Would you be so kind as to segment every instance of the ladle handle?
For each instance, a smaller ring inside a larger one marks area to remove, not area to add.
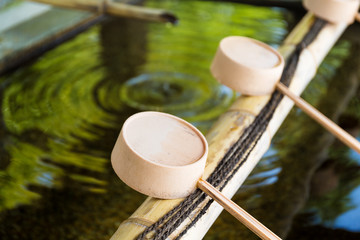
[[[279,82],[278,82],[276,86],[279,91],[288,97],[301,109],[320,124],[339,139],[351,148],[360,153],[360,142],[358,141],[352,136],[345,131],[332,121],[329,119],[315,108],[301,98],[296,95],[289,90],[286,86]]]
[[[219,191],[206,181],[201,178],[198,182],[198,186],[201,190],[207,194],[217,202],[227,211],[236,218],[248,228],[261,238],[268,240],[282,240],[279,237],[244,210],[232,201],[225,196]]]

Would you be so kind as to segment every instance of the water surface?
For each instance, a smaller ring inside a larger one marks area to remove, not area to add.
[[[285,37],[292,22],[290,13],[282,9],[254,7],[236,4],[169,0],[165,1],[147,1],[145,5],[170,9],[179,16],[181,22],[176,26],[121,19],[109,19],[46,54],[32,63],[0,78],[0,212],[0,239],[109,239],[121,222],[129,217],[145,198],[121,182],[112,171],[109,160],[111,151],[124,120],[138,111],[152,110],[168,112],[188,120],[205,133],[220,114],[228,108],[236,95],[232,91],[216,82],[208,70],[219,40],[228,35],[241,35],[255,38],[277,47]],[[347,232],[360,232],[359,227],[345,228],[346,222],[353,221],[360,204],[356,194],[359,184],[358,168],[359,156],[337,142],[298,110],[294,110],[275,140],[269,152],[234,199],[276,232],[299,240],[299,233],[307,231],[312,235],[321,230],[332,231],[335,227]],[[305,97],[329,115],[333,115],[358,136],[360,106],[358,86],[359,73],[353,70],[354,59],[359,56],[359,43],[344,38],[337,46],[319,70],[319,76],[306,91]],[[247,239],[255,237],[228,215],[223,213],[207,235],[206,239]],[[327,188],[315,181],[317,175],[321,182],[336,182]],[[321,178],[321,171],[325,171],[326,181]]]

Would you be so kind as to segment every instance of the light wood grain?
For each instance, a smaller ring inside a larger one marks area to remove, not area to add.
[[[198,182],[198,187],[212,198],[218,203],[227,211],[252,231],[261,238],[267,240],[277,240],[281,239],[275,234],[256,219],[236,204],[232,201],[226,197],[219,191],[210,184],[201,178]]]
[[[134,18],[143,20],[161,22],[176,22],[176,16],[169,12],[161,9],[148,8],[125,4],[112,1],[108,0],[30,0],[30,1],[47,4],[60,7],[89,11],[94,12],[100,14],[108,14],[113,16],[126,17]]]
[[[209,144],[209,152],[208,159],[203,178],[205,179],[211,174],[233,143],[237,141],[242,134],[245,128],[251,124],[256,116],[269,100],[270,96],[240,96],[234,103],[227,112],[221,116],[208,133],[206,137]],[[294,94],[300,95],[301,93],[316,73],[316,69],[346,27],[345,23],[336,25],[328,24],[319,34],[315,40],[308,48],[304,50],[300,57],[299,64],[289,88]],[[284,98],[281,102],[276,110],[267,130],[263,135],[249,156],[247,160],[222,191],[225,196],[230,198],[234,195],[245,179],[261,158],[268,148],[272,138],[284,120],[294,104],[290,99]],[[160,217],[180,203],[183,199],[169,200],[163,200],[148,198],[136,211],[128,220],[122,223],[111,239],[114,240],[133,239],[139,234],[145,230],[146,226],[156,222]],[[206,233],[223,209],[219,204],[214,203],[200,219],[195,226],[189,229],[182,239],[202,239]],[[296,45],[308,31],[314,20],[314,17],[308,13],[289,35],[279,50],[282,55],[286,58],[290,55]],[[192,220],[192,215],[169,236],[169,239],[174,239]],[[200,211],[203,205],[200,205],[196,211]]]

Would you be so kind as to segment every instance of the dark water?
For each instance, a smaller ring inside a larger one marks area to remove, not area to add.
[[[109,239],[122,221],[129,217],[145,198],[120,182],[110,167],[109,156],[122,124],[127,117],[139,111],[154,110],[172,113],[191,122],[205,133],[220,114],[227,109],[236,96],[233,92],[217,83],[211,76],[208,69],[218,43],[224,37],[230,35],[242,35],[252,37],[276,46],[280,44],[294,23],[291,13],[279,8],[262,8],[236,4],[169,0],[165,1],[147,1],[146,5],[170,9],[180,17],[180,23],[175,26],[120,19],[110,19],[51,51],[29,65],[0,78],[0,212],[0,239]],[[289,239],[358,239],[360,230],[359,170],[360,156],[342,145],[299,111],[295,109],[282,127],[271,148],[234,199],[277,233]],[[333,50],[303,96],[327,115],[339,120],[342,126],[358,136],[360,123],[359,76],[360,52],[359,41],[354,35],[355,29],[350,29]],[[204,239],[249,239],[255,236],[224,212]]]

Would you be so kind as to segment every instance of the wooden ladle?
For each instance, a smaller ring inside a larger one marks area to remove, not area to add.
[[[356,20],[360,22],[360,15],[358,12],[360,1],[358,0],[303,0],[304,7],[315,15],[332,23],[342,23],[351,24]]]
[[[220,82],[236,91],[246,95],[263,95],[270,94],[276,89],[288,97],[301,109],[330,132],[351,148],[360,153],[360,142],[353,137],[304,100],[293,93],[284,85],[279,81],[284,67],[284,59],[277,51],[264,43],[251,38],[236,36],[231,36],[223,39],[220,43],[211,66],[211,71],[214,77]]]
[[[119,178],[129,186],[138,191],[149,196],[164,199],[170,199],[186,197],[198,187],[216,201],[241,222],[261,238],[274,240],[280,238],[249,214],[207,182],[201,178],[203,174],[208,152],[208,146],[205,137],[193,126],[189,123],[177,117],[168,114],[157,112],[142,112],[131,116],[125,122],[117,140],[111,155],[112,166]]]

